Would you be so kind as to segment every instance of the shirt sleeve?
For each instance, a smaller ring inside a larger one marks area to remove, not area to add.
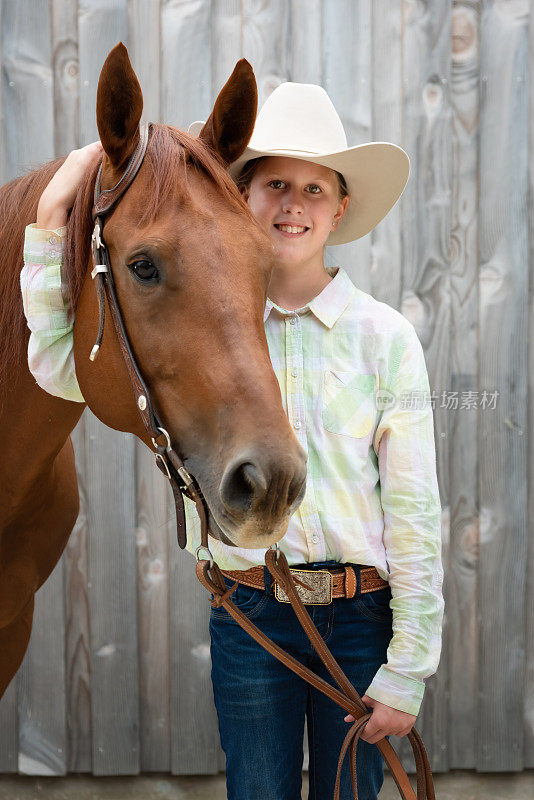
[[[20,280],[24,311],[30,332],[28,347],[28,366],[38,385],[50,394],[72,401],[85,402],[76,379],[73,349],[73,330],[74,316],[69,298],[67,282],[62,274],[63,258],[66,234],[66,226],[53,230],[38,229],[34,222],[25,228],[24,263],[20,276]]]
[[[387,652],[387,663],[380,667],[366,692],[370,697],[394,708],[417,715],[422,701],[426,678],[435,673],[440,659],[444,602],[442,593],[443,571],[441,555],[441,508],[437,478],[433,417],[428,377],[423,350],[414,328],[410,323],[410,329],[392,351],[393,377],[387,396],[391,404],[384,410],[375,434],[374,447],[378,455],[381,495],[384,518],[383,538],[389,570],[393,632]]]

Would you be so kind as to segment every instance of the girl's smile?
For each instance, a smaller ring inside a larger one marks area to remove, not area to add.
[[[275,223],[274,225],[275,229],[281,233],[286,236],[292,237],[301,236],[309,230],[309,227],[297,225],[293,226],[287,223],[281,224]]]

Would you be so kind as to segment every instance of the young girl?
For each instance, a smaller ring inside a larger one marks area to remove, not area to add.
[[[284,83],[273,92],[261,110],[248,149],[229,169],[257,219],[271,237],[276,259],[263,320],[271,359],[280,387],[284,409],[308,458],[306,494],[279,546],[293,569],[310,570],[330,594],[325,601],[306,606],[334,656],[372,713],[358,747],[357,768],[359,798],[376,800],[383,781],[383,759],[375,743],[387,735],[407,736],[419,712],[426,678],[434,673],[440,660],[442,613],[441,512],[436,472],[433,419],[424,354],[414,328],[399,312],[355,287],[342,267],[324,268],[325,245],[353,241],[373,229],[400,197],[408,176],[408,159],[402,149],[384,142],[348,148],[341,121],[325,91],[317,85]],[[288,669],[253,640],[222,608],[212,608],[210,620],[212,680],[222,746],[225,752],[228,797],[234,800],[294,800],[301,795],[304,721],[308,725],[310,800],[332,798],[340,747],[353,717]],[[282,600],[265,565],[265,550],[236,549],[212,538],[209,545],[229,587],[239,581],[231,600],[269,637],[328,681],[332,682],[288,603]],[[64,237],[66,217],[87,162],[93,158],[98,142],[72,154],[47,187],[39,205],[37,225],[27,227],[25,257],[35,267],[50,236]],[[43,347],[33,333],[30,342],[30,365],[35,375],[49,348],[58,345],[53,393],[80,400],[72,357],[72,326],[66,297],[65,327]],[[201,541],[195,511],[188,507],[188,550],[194,554]],[[347,759],[343,767],[340,797],[347,800],[353,797]],[[198,133],[202,123],[193,123],[189,132]]]

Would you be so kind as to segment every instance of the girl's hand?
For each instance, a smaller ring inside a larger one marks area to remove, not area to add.
[[[56,229],[66,224],[68,214],[74,203],[78,188],[88,168],[104,150],[99,140],[82,148],[71,151],[62,165],[57,171],[44,190],[39,201],[37,212],[37,228]]]
[[[394,735],[402,737],[408,734],[411,730],[416,720],[416,716],[393,708],[382,703],[366,695],[361,698],[365,705],[373,708],[372,715],[366,724],[360,738],[370,743],[375,743],[379,741],[387,735]],[[350,714],[344,717],[345,722],[354,722],[355,718]]]

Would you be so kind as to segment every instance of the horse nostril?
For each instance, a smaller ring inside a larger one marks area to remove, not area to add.
[[[305,464],[301,469],[297,469],[289,487],[288,494],[288,504],[290,508],[295,504],[297,500],[301,501],[303,498],[306,486],[306,477],[307,473]]]
[[[232,511],[247,511],[256,499],[266,494],[268,484],[264,474],[257,465],[249,461],[244,461],[236,465],[229,465],[221,481],[220,492],[223,503]]]

